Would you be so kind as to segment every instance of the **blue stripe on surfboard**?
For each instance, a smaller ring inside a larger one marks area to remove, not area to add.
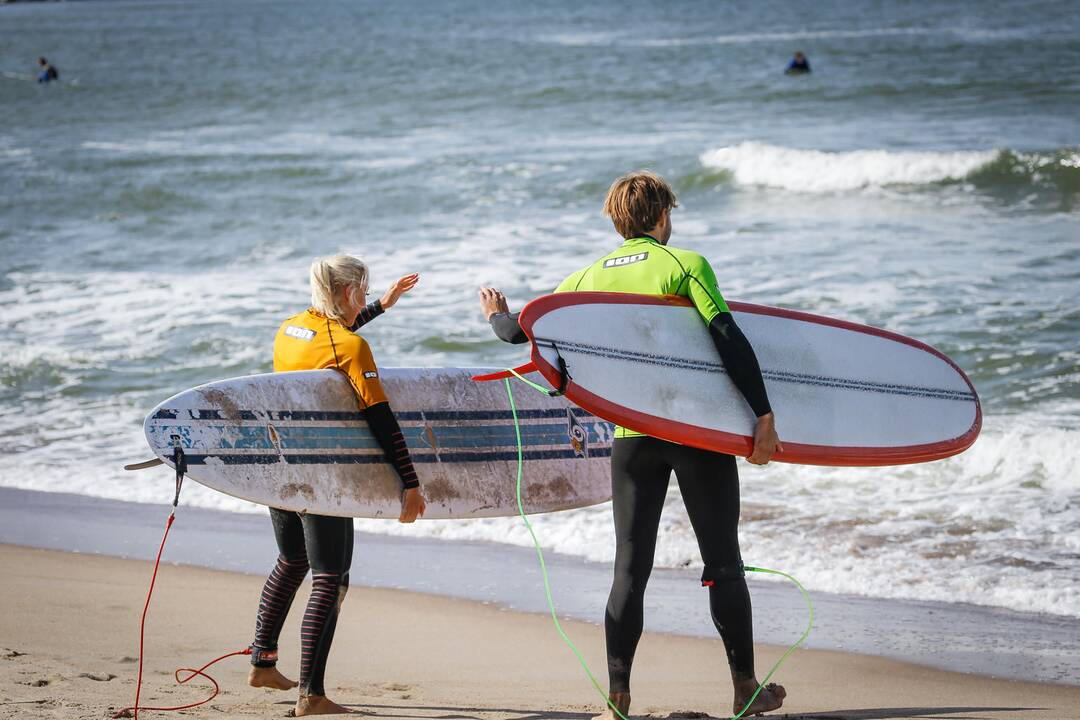
[[[366,426],[275,426],[281,448],[286,451],[320,449],[381,449]],[[481,426],[444,426],[432,428],[436,449],[512,446],[517,442],[513,425]],[[277,447],[272,441],[266,426],[203,426],[202,431],[216,431],[219,437],[217,449],[256,449],[273,450]],[[522,445],[527,446],[567,445],[569,438],[565,424],[521,424]],[[410,427],[402,430],[410,451],[431,450],[426,428]],[[181,435],[185,447],[191,447],[188,426],[157,425],[152,432],[163,438],[175,434]],[[598,423],[583,423],[582,427],[588,432],[588,443],[593,446],[601,445],[606,441],[595,428]],[[612,436],[613,428],[605,422],[607,439]]]
[[[975,401],[973,392],[898,384],[762,369],[762,375],[766,380],[904,396],[923,397],[946,400]],[[657,354],[637,352],[538,337],[534,339],[538,346],[600,357],[679,369],[727,374],[722,363],[681,358]]]
[[[366,427],[307,427],[285,426],[275,428],[281,441],[281,447],[286,450],[349,447],[376,448],[380,447]],[[444,426],[431,428],[435,446],[439,448],[477,448],[514,445],[516,438],[514,428],[508,425]],[[521,425],[523,445],[562,445],[569,441],[565,422],[564,424]],[[410,450],[431,449],[431,444],[427,436],[427,428],[415,427],[402,429]],[[251,438],[259,437],[267,448],[272,447],[265,427],[253,426],[244,429],[251,432]],[[600,436],[594,429],[590,434],[590,441],[594,443],[602,442]]]
[[[236,454],[184,454],[188,465],[206,465],[208,460],[219,461],[226,465],[256,465],[277,464],[283,460],[288,464],[320,465],[341,464],[371,464],[386,463],[385,455],[379,453],[367,454]],[[507,451],[419,453],[411,456],[415,464],[434,463],[516,461],[518,456],[516,449]],[[526,451],[522,454],[525,460],[543,460],[574,459],[578,457],[572,449],[562,450],[540,450]],[[611,453],[610,447],[589,448],[589,458],[600,458],[609,457]]]
[[[154,419],[178,419],[182,416],[197,420],[288,421],[364,421],[364,415],[357,411],[284,410],[264,411],[239,410],[231,416],[224,415],[221,410],[210,408],[184,410],[167,408],[161,408],[155,412]],[[510,410],[484,410],[474,411],[427,410],[423,411],[394,411],[395,417],[401,422],[428,421],[512,420],[513,416]],[[546,419],[565,418],[567,409],[571,410],[577,419],[584,421],[591,420],[595,417],[587,411],[575,407],[548,409],[522,409],[517,411],[519,419]]]

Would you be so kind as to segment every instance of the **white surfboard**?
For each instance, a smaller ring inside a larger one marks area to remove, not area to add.
[[[181,445],[189,477],[223,493],[268,506],[327,515],[397,519],[400,512],[401,484],[361,415],[348,381],[334,370],[321,370],[255,375],[219,381],[187,390],[161,403],[147,417],[144,427],[148,443],[158,457],[171,466],[174,442]],[[501,383],[475,383],[469,378],[476,370],[452,368],[382,369],[382,382],[403,432],[427,500],[426,518],[473,518],[517,515],[516,495],[517,443],[507,394]],[[560,398],[552,398],[519,386],[515,390],[525,461],[523,496],[526,512],[537,513],[587,506],[611,499],[608,467],[613,426]]]
[[[948,357],[921,342],[880,329],[789,310],[731,302],[732,312],[759,359],[784,451],[774,458],[786,462],[829,465],[890,465],[934,460],[961,452],[973,443],[981,428],[981,405],[971,381]],[[688,445],[746,456],[752,449],[753,414],[726,373],[702,319],[686,299],[619,293],[577,293],[546,295],[526,305],[519,322],[533,342],[533,364],[553,385],[560,382],[559,357],[565,362],[570,380],[565,396],[596,415],[639,432]]]

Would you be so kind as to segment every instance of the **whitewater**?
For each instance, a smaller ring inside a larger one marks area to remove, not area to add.
[[[967,183],[969,191],[980,184],[992,184],[994,171],[1010,174],[1018,181],[1026,180],[1034,186],[1059,182],[1074,185],[1080,182],[1080,148],[1046,153],[1017,153],[1006,150],[929,151],[890,151],[883,148],[833,152],[785,147],[750,141],[706,151],[700,157],[703,167],[721,171],[737,184],[767,187],[812,194],[906,186],[935,185]]]

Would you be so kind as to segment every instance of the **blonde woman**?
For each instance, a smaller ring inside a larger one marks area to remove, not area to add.
[[[346,713],[350,711],[326,698],[323,684],[324,671],[342,601],[348,589],[353,542],[352,518],[311,515],[269,508],[280,555],[263,589],[258,609],[249,685],[287,690],[299,685],[300,693],[295,709],[295,716]],[[310,271],[312,306],[282,322],[274,341],[274,371],[336,369],[349,379],[365,419],[403,483],[400,523],[410,523],[425,512],[425,502],[404,439],[379,381],[378,371],[366,340],[352,332],[388,309],[418,282],[418,274],[400,278],[378,301],[367,305],[368,269],[359,259],[344,254],[313,261]],[[301,658],[299,683],[289,680],[276,668],[278,637],[295,594],[310,568],[313,586],[301,626]]]

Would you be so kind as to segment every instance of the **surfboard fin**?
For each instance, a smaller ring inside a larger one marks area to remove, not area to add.
[[[504,370],[493,373],[472,376],[472,381],[483,382],[507,379],[515,376],[509,370]],[[537,371],[536,365],[531,361],[514,369],[518,374],[525,375]]]
[[[124,465],[124,470],[131,471],[152,468],[164,464],[164,461],[159,458],[154,458],[154,459],[132,464]]]

